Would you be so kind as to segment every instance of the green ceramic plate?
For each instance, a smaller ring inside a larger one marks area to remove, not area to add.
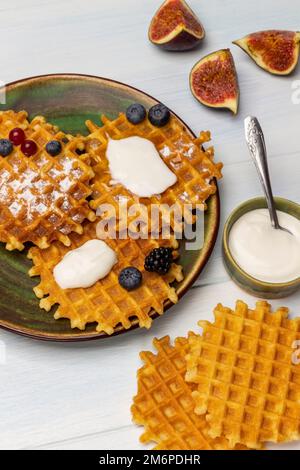
[[[26,110],[31,118],[41,113],[52,123],[59,125],[62,130],[69,133],[79,133],[86,134],[85,119],[91,119],[99,123],[99,116],[104,113],[109,117],[116,117],[118,113],[125,110],[127,106],[133,102],[139,102],[149,107],[158,102],[148,95],[127,85],[103,78],[81,75],[67,74],[34,77],[18,81],[6,86],[6,105],[0,105],[0,109]],[[70,328],[69,320],[53,320],[53,311],[47,313],[39,308],[38,302],[31,289],[38,283],[38,279],[32,279],[26,274],[32,264],[26,257],[26,252],[7,252],[2,244],[0,250],[0,326],[8,330],[37,339],[59,341],[76,341],[108,337],[108,335],[96,333],[94,324],[89,325],[85,331]],[[205,242],[203,248],[199,251],[190,251],[185,249],[185,241],[181,241],[181,263],[184,267],[185,279],[176,286],[179,298],[191,287],[206,263],[213,249],[219,226],[219,198],[218,193],[210,198],[205,218]],[[120,327],[116,333],[127,331]],[[166,308],[172,306],[167,302]]]

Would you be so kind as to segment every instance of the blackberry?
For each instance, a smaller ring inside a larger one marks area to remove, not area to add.
[[[146,271],[155,272],[159,274],[166,274],[169,270],[171,266],[173,259],[172,252],[172,248],[166,247],[160,247],[154,249],[146,256],[145,261],[144,268],[145,266]]]
[[[121,286],[128,291],[134,290],[135,289],[141,285],[142,279],[142,274],[137,268],[133,267],[127,267],[122,270],[119,275],[118,279]]]

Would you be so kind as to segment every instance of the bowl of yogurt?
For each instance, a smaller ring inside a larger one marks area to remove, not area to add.
[[[243,289],[256,296],[272,299],[288,296],[300,288],[300,204],[279,197],[274,198],[280,225],[288,231],[279,230],[272,227],[266,201],[263,196],[245,201],[231,213],[224,226],[222,247],[224,263],[227,271],[233,280]]]

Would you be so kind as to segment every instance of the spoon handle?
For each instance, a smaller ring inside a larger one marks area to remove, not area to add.
[[[277,229],[280,228],[274,200],[270,180],[267,159],[265,140],[262,130],[257,118],[250,116],[245,119],[245,132],[246,140],[250,154],[254,162],[262,185],[265,193],[272,226]]]

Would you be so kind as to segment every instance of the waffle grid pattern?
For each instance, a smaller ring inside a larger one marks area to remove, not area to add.
[[[54,139],[60,140],[66,136],[54,126],[46,122],[44,118],[37,116],[30,124],[27,120],[27,113],[23,111],[18,113],[11,111],[0,112],[0,138],[7,138],[11,129],[19,126],[25,131],[27,139],[31,139],[37,144],[38,150],[34,156],[27,157],[22,153],[19,146],[14,146],[13,152],[8,157],[0,157],[0,241],[5,242],[8,250],[18,249],[22,251],[25,242],[30,241],[42,248],[46,248],[52,241],[57,239],[66,245],[70,244],[68,234],[73,231],[81,233],[83,229],[81,225],[84,219],[95,220],[95,215],[90,208],[86,199],[91,194],[90,181],[94,174],[91,169],[88,155],[77,156],[76,149],[84,146],[84,138],[78,137],[71,138],[64,146],[63,152],[58,157],[51,157],[44,148],[47,142]]]
[[[193,139],[176,118],[172,117],[169,123],[162,128],[155,127],[147,120],[135,126],[129,122],[124,114],[120,114],[118,118],[112,121],[102,115],[103,126],[99,127],[91,121],[86,122],[90,134],[87,139],[87,147],[95,163],[93,167],[95,174],[93,181],[93,200],[90,205],[95,210],[108,203],[114,207],[117,215],[117,221],[116,228],[121,232],[124,228],[123,214],[118,206],[119,202],[126,202],[128,209],[134,204],[138,215],[128,216],[128,223],[138,220],[139,230],[146,231],[159,232],[171,222],[171,227],[176,231],[181,230],[183,213],[186,223],[191,223],[196,219],[188,208],[184,211],[185,204],[189,204],[194,209],[205,209],[205,202],[216,190],[214,178],[221,178],[222,163],[213,163],[214,152],[212,146],[205,151],[201,145],[210,140],[210,132],[201,132],[199,139]],[[160,195],[140,199],[118,183],[112,184],[107,160],[105,154],[108,138],[117,139],[129,137],[134,135],[146,138],[153,142],[164,161],[177,177],[177,182]],[[151,205],[160,205],[160,215],[159,226],[151,224],[150,209]],[[107,212],[98,214],[108,219],[114,216]],[[170,214],[169,208],[178,207],[178,217],[176,211]],[[138,206],[139,203],[146,207]]]
[[[74,233],[70,235],[71,245],[69,249],[57,242],[52,243],[50,247],[44,250],[34,247],[29,250],[28,256],[33,262],[33,266],[29,272],[30,276],[40,276],[41,280],[39,285],[35,287],[34,291],[38,298],[41,298],[40,307],[49,311],[54,304],[59,305],[54,315],[55,319],[64,318],[69,318],[71,322],[71,327],[83,330],[88,323],[97,323],[96,330],[111,335],[118,325],[122,325],[126,330],[138,321],[139,326],[149,328],[152,321],[151,317],[154,311],[161,315],[164,310],[164,304],[168,299],[174,303],[178,300],[175,288],[169,285],[176,280],[181,281],[183,277],[181,266],[173,263],[169,271],[164,277],[144,270],[144,264],[145,256],[153,249],[159,246],[172,246],[176,251],[179,243],[173,238],[169,240],[138,239],[140,240],[126,239],[122,240],[118,239],[105,240],[111,248],[115,250],[119,260],[107,276],[97,282],[89,288],[81,289],[62,289],[56,284],[53,274],[53,268],[69,250],[76,248],[92,238],[96,238],[96,223],[85,223],[83,235],[79,235]],[[129,292],[122,288],[118,281],[118,275],[121,270],[130,265],[137,267],[143,273],[143,284],[135,290]],[[175,251],[173,256],[177,257],[177,252]]]
[[[208,427],[205,417],[194,414],[194,402],[192,395],[193,385],[186,383],[184,379],[186,368],[185,356],[188,346],[188,340],[184,338],[177,338],[173,347],[170,343],[170,338],[167,336],[160,339],[154,339],[153,343],[157,351],[157,355],[145,350],[140,356],[144,364],[137,373],[138,383],[138,392],[134,398],[131,410],[135,423],[144,426],[145,431],[141,437],[141,442],[145,443],[156,442],[156,450],[195,450],[228,449],[228,441],[223,438],[212,439],[207,433]],[[195,336],[191,332],[190,337]]]
[[[214,323],[200,320],[199,324],[203,329],[202,336],[194,336],[189,339],[189,352],[187,356],[187,369],[186,380],[197,385],[197,390],[192,393],[196,404],[195,412],[200,415],[205,414],[210,427],[210,434],[213,438],[224,434],[232,446],[239,442],[251,448],[257,448],[263,441],[282,442],[300,438],[300,365],[292,364],[293,342],[300,339],[300,319],[288,319],[288,308],[279,308],[273,314],[269,304],[264,301],[257,302],[255,310],[251,310],[241,301],[237,301],[235,312],[219,304],[214,311],[215,319]]]

